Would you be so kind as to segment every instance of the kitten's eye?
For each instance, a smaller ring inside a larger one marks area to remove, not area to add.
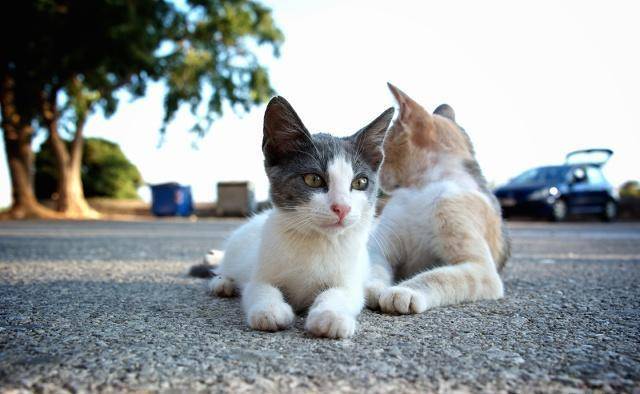
[[[368,179],[365,177],[360,177],[358,178],[353,180],[351,186],[353,189],[360,190],[364,190],[367,188],[368,184]]]
[[[305,174],[303,177],[305,184],[313,188],[319,188],[325,186],[325,182],[324,181],[319,175],[315,174]]]

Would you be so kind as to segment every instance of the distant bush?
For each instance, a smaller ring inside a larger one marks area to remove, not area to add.
[[[622,184],[619,190],[619,194],[621,198],[640,198],[640,182],[634,180],[628,181]]]
[[[619,209],[620,217],[626,219],[636,220],[640,219],[640,182],[634,180],[632,181],[628,181],[622,184],[619,190],[619,194],[620,198],[619,203]]]
[[[118,199],[138,199],[137,189],[143,184],[142,178],[137,168],[129,161],[121,150],[118,144],[99,138],[86,138],[83,152],[81,173],[85,197],[104,197]],[[57,175],[55,158],[49,144],[44,143],[36,156],[36,167],[35,184],[37,199],[50,199],[57,189]]]

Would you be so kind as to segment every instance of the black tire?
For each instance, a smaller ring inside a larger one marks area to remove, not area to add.
[[[615,201],[611,200],[607,201],[607,202],[603,208],[603,212],[601,216],[601,220],[605,222],[611,222],[615,220],[617,216],[618,212],[618,207]]]
[[[567,203],[562,199],[558,199],[552,204],[551,209],[551,215],[550,219],[555,222],[561,222],[566,220],[568,216],[569,211],[569,207]]]

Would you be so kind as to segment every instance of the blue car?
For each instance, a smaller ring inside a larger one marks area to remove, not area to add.
[[[588,149],[569,153],[565,164],[561,165],[540,167],[529,170],[512,179],[509,183],[495,190],[495,194],[499,201],[505,217],[516,216],[527,216],[548,218],[553,221],[563,221],[571,215],[598,215],[603,221],[611,221],[616,218],[618,210],[618,202],[612,186],[606,179],[601,170],[602,166],[606,163],[613,153],[610,149]],[[593,156],[600,157],[600,160],[594,160]],[[580,160],[580,158],[592,158],[589,160]]]

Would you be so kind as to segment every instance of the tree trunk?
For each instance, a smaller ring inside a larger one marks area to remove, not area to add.
[[[49,97],[43,98],[42,114],[49,132],[49,138],[48,142],[51,146],[57,163],[58,177],[57,207],[58,211],[63,213],[66,217],[80,219],[94,219],[99,218],[100,214],[89,206],[84,195],[81,174],[81,168],[83,145],[83,132],[84,120],[79,120],[76,125],[76,130],[70,151],[68,151],[64,140],[59,136],[58,123],[59,116],[56,105],[56,92]]]
[[[31,142],[33,134],[33,130],[28,119],[24,119],[19,115],[14,102],[14,81],[9,75],[3,75],[0,90],[0,104],[2,115],[2,126],[6,153],[11,180],[12,190],[12,207],[0,216],[14,219],[33,218],[55,218],[59,216],[57,213],[41,205],[36,199],[33,187],[34,163],[34,156],[31,146]]]

